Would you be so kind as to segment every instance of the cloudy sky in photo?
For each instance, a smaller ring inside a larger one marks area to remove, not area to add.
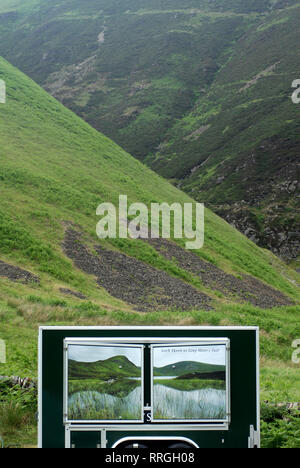
[[[106,360],[112,357],[117,356],[125,356],[133,363],[137,366],[141,368],[142,358],[142,352],[141,348],[133,348],[122,346],[123,347],[109,346],[103,346],[95,345],[87,346],[73,345],[69,345],[69,359],[80,362],[94,362]]]
[[[215,365],[226,365],[226,345],[205,345],[203,346],[173,346],[154,348],[154,367],[163,367],[167,365],[178,363],[178,362],[189,361]]]

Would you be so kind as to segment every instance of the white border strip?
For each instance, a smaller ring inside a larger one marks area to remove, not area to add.
[[[42,326],[38,329],[42,330],[61,330],[59,331],[67,330],[74,331],[78,330],[97,331],[137,331],[141,330],[142,331],[161,331],[159,330],[168,331],[176,330],[189,331],[211,331],[221,331],[226,330],[231,331],[238,330],[243,331],[241,330],[255,331],[259,330],[259,327],[253,326],[210,326],[191,326],[187,327],[177,326],[105,326],[101,327],[97,326]]]
[[[43,444],[42,435],[42,382],[42,377],[43,355],[43,331],[42,327],[39,328],[38,345],[38,448],[42,448]]]
[[[261,448],[261,429],[260,424],[261,412],[260,391],[260,331],[258,327],[256,330],[256,336],[257,356],[256,362],[257,372],[257,432],[258,448]]]

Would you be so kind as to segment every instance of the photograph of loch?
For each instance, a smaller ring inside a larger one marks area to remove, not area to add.
[[[69,345],[68,356],[68,421],[142,421],[143,398],[142,379],[143,355],[141,347],[93,346]]]
[[[183,346],[153,347],[152,355],[153,369],[153,386],[152,390],[153,406],[153,421],[185,421],[190,420],[196,421],[207,420],[222,421],[226,420],[227,410],[226,365],[226,345],[206,346]]]

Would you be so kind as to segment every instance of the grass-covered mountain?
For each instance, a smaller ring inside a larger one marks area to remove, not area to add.
[[[0,79],[7,83],[7,103],[0,105],[0,338],[7,344],[7,364],[0,364],[0,375],[37,376],[37,327],[44,324],[93,325],[123,324],[224,325],[259,325],[262,330],[262,350],[265,387],[263,394],[272,400],[284,380],[286,399],[299,399],[298,369],[290,364],[291,342],[299,336],[299,276],[268,251],[262,250],[216,215],[206,209],[205,248],[195,253],[184,251],[184,243],[162,242],[154,243],[137,240],[98,241],[95,231],[97,221],[96,209],[100,202],[109,201],[118,204],[119,194],[128,194],[129,203],[139,201],[148,205],[152,202],[192,202],[191,198],[154,173],[63,106],[5,60],[0,58]],[[11,402],[1,406],[1,432],[5,439],[24,444],[32,443],[33,426],[16,432],[9,421]],[[24,428],[23,412],[14,412],[20,427]]]
[[[35,329],[37,323],[161,323],[192,321],[223,323],[230,319],[228,310],[245,310],[254,310],[260,310],[263,317],[269,315],[263,311],[280,305],[287,314],[299,301],[298,274],[289,269],[270,253],[259,248],[220,218],[206,209],[205,246],[200,251],[192,252],[184,249],[184,242],[131,240],[121,239],[99,241],[96,235],[96,225],[99,219],[95,212],[100,203],[109,201],[118,206],[119,194],[127,194],[129,203],[140,201],[150,206],[151,202],[193,202],[190,198],[150,170],[64,107],[23,74],[1,59],[0,76],[7,84],[7,103],[0,106],[0,153],[1,169],[0,248],[1,306],[2,314],[1,333],[4,339],[14,325],[22,337],[22,356],[26,351],[25,334]],[[292,327],[294,320],[291,316],[292,337],[296,336],[297,327]],[[232,322],[243,321],[238,311]],[[18,369],[18,359],[8,363]],[[27,367],[33,368],[31,359]]]
[[[165,146],[151,158],[151,166],[167,177],[177,179],[180,186],[197,199],[206,201],[222,216],[259,244],[269,248],[286,259],[298,259],[300,246],[299,189],[299,107],[292,102],[292,82],[299,76],[300,70],[299,56],[294,51],[299,39],[300,4],[275,11],[262,18],[236,43],[227,62],[215,76],[214,81],[198,100],[192,111],[187,115],[167,134]]]
[[[43,323],[69,320],[108,321],[118,320],[147,322],[152,310],[181,309],[185,311],[181,317],[189,317],[190,310],[203,310],[203,317],[212,317],[217,308],[233,304],[251,304],[263,308],[291,305],[299,300],[298,275],[287,268],[271,254],[259,248],[207,209],[206,214],[205,247],[197,253],[187,252],[181,244],[124,240],[98,241],[95,231],[97,222],[96,209],[102,201],[112,201],[117,207],[119,194],[127,194],[130,202],[141,201],[149,205],[152,201],[165,202],[193,202],[187,196],[142,165],[116,145],[69,111],[5,61],[1,59],[0,76],[7,83],[7,103],[0,106],[1,144],[1,178],[0,241],[2,288],[4,305],[10,297],[9,307],[26,323],[38,322]],[[177,317],[175,312],[161,320]],[[144,310],[148,313],[139,314],[138,310]],[[76,307],[68,309],[69,302]],[[13,281],[23,282],[15,285]]]
[[[105,360],[94,362],[80,362],[72,360],[69,360],[68,366],[69,378],[72,380],[89,379],[93,379],[107,381],[114,379],[133,377],[141,377],[141,370],[127,358],[124,356],[116,356]]]
[[[139,200],[149,205],[153,201],[172,203],[193,202],[189,197],[145,167],[110,140],[99,133],[64,107],[23,74],[1,59],[0,76],[7,83],[7,103],[0,106],[0,178],[1,182],[0,233],[1,286],[0,295],[1,338],[7,340],[8,364],[1,366],[1,374],[34,375],[36,368],[36,333],[38,324],[197,324],[259,324],[265,333],[262,338],[263,353],[270,358],[290,359],[290,343],[299,336],[299,276],[268,251],[262,250],[216,215],[206,209],[205,246],[198,252],[187,252],[181,243],[134,240],[122,240],[99,241],[95,232],[97,222],[96,209],[102,201],[111,201],[117,205],[119,194],[128,194],[129,203]]]
[[[159,368],[157,367],[154,368],[154,376],[177,376],[179,377],[188,374],[196,373],[201,374],[209,374],[217,372],[225,372],[225,366],[208,364],[198,362],[190,361],[182,361],[172,365],[168,365]]]
[[[47,0],[2,0],[0,7],[0,53],[30,76],[71,109],[162,175],[172,180],[195,198],[210,204],[220,214],[255,242],[298,264],[299,248],[299,140],[298,107],[291,103],[291,82],[299,77],[300,70],[298,53],[300,8],[297,0],[167,0],[163,2],[156,0],[60,0],[52,3]]]

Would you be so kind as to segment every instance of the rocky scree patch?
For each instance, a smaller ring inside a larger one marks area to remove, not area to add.
[[[5,277],[14,282],[18,282],[19,281],[25,283],[39,283],[39,278],[31,273],[18,267],[8,264],[0,260],[0,277]]]
[[[227,297],[233,296],[239,298],[243,301],[249,302],[255,306],[265,309],[281,306],[293,305],[291,300],[281,292],[276,290],[259,280],[249,275],[242,275],[242,280],[236,277],[223,271],[219,268],[208,262],[203,260],[195,254],[186,250],[173,242],[163,239],[152,239],[147,241],[163,256],[169,260],[175,260],[179,267],[199,277],[205,286],[211,289],[222,292]]]
[[[210,310],[210,298],[182,280],[177,279],[138,260],[118,252],[105,249],[99,245],[95,246],[97,255],[91,254],[83,243],[81,234],[71,229],[67,229],[63,246],[64,252],[74,263],[76,267],[88,274],[96,276],[98,285],[104,288],[113,296],[133,306],[135,310],[141,311],[174,309],[187,310]]]

